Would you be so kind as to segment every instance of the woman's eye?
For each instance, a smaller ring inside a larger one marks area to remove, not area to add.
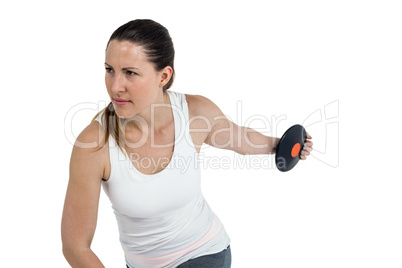
[[[108,73],[112,73],[113,71],[113,69],[111,68],[105,68],[106,72]]]
[[[126,73],[128,76],[132,76],[136,75],[136,73],[131,71],[126,71]]]

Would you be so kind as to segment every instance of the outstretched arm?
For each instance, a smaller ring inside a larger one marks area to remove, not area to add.
[[[203,142],[217,148],[231,150],[243,155],[248,154],[271,154],[275,153],[276,146],[279,140],[278,138],[266,136],[251,128],[247,127],[239,126],[227,118],[222,112],[217,105],[207,98],[199,95],[195,96],[188,96],[188,100],[191,105],[192,118],[203,123],[197,123],[203,126],[198,131],[207,133],[203,137]]]
[[[193,113],[197,115],[198,119],[204,120],[207,133],[204,142],[205,143],[217,148],[231,150],[243,155],[250,154],[274,154],[280,138],[263,135],[263,134],[251,128],[243,126],[239,126],[227,118],[216,104],[207,98],[202,96],[192,96],[190,97],[193,109]],[[304,161],[312,149],[312,142],[308,140],[301,154],[301,159]],[[309,139],[311,137],[307,134]]]

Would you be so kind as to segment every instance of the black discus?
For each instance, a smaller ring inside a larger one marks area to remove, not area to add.
[[[300,125],[294,125],[287,130],[283,135],[280,140],[277,146],[275,160],[278,170],[285,172],[291,170],[298,162],[300,158],[300,154],[302,150],[307,137],[306,131],[304,127]]]

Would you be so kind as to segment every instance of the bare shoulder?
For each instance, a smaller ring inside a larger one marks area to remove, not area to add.
[[[96,148],[100,145],[101,145],[104,139],[105,135],[105,131],[101,125],[96,121],[92,121],[79,135],[76,140],[75,145],[76,146],[80,148],[87,149],[92,149]]]
[[[212,119],[216,116],[218,116],[222,114],[221,110],[219,108],[213,101],[206,97],[201,95],[194,95],[186,94],[186,100],[188,104],[190,117],[197,116],[205,116],[211,120]]]
[[[222,121],[222,113],[218,106],[214,102],[208,98],[200,95],[194,95],[186,94],[186,100],[188,104],[190,127],[190,131],[192,139],[197,150],[199,153],[203,143],[207,141],[208,137],[213,129],[217,122]]]
[[[79,172],[90,171],[93,176],[100,178],[104,178],[107,170],[108,156],[108,144],[104,145],[105,130],[102,127],[97,121],[93,121],[80,133],[75,142],[72,153],[71,158],[70,167]]]

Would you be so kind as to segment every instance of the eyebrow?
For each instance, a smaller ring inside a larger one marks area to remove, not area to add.
[[[125,67],[121,69],[124,71],[125,71],[129,69],[135,69],[139,70],[139,68],[135,67]],[[105,62],[105,66],[106,65],[111,68],[113,68],[111,65]]]

